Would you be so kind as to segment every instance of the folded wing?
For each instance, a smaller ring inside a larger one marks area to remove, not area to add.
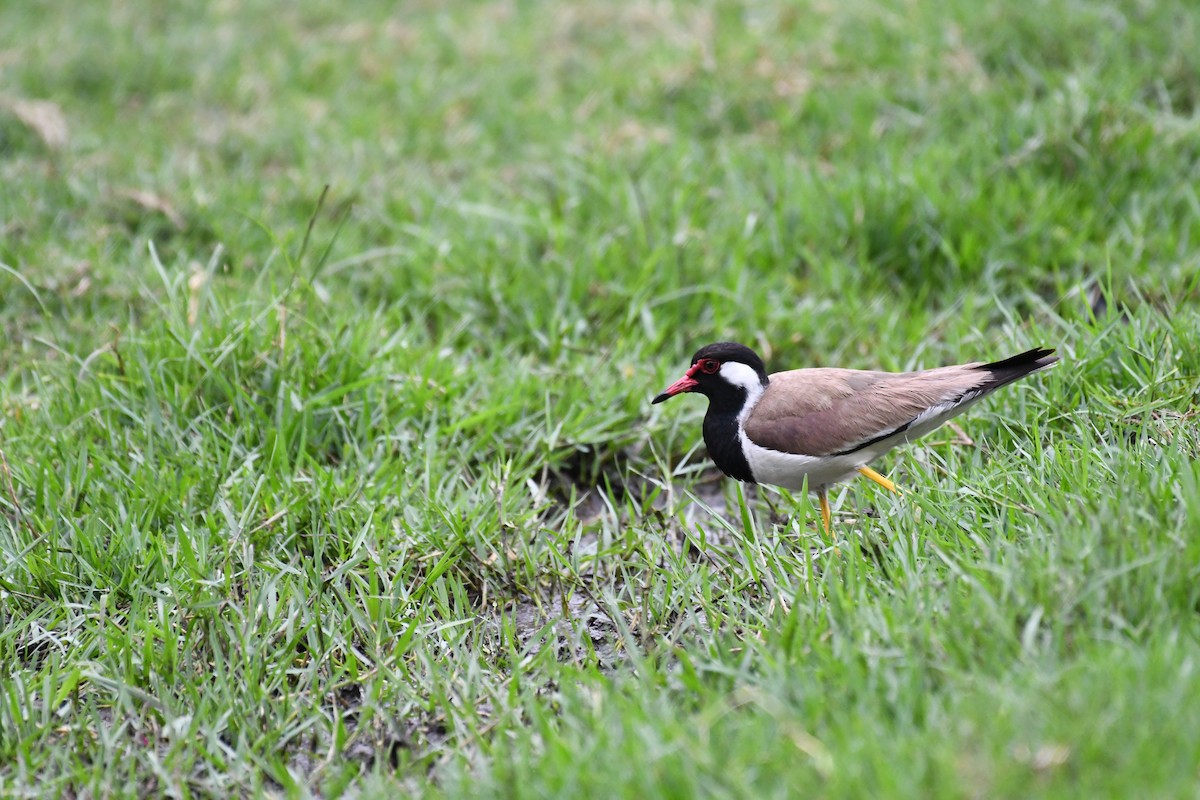
[[[893,373],[837,369],[805,369],[771,374],[769,387],[744,425],[745,434],[761,446],[782,452],[814,456],[845,455],[893,437],[911,439],[927,433],[995,389],[1058,361],[1049,350],[1037,349],[991,364],[974,363],[908,373]]]

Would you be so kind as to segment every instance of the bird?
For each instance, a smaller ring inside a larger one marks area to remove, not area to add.
[[[827,496],[828,487],[860,474],[895,494],[895,484],[868,465],[896,447],[927,434],[999,388],[1059,362],[1054,350],[1039,347],[993,363],[976,362],[901,373],[839,368],[803,368],[769,374],[757,352],[737,342],[715,342],[697,350],[685,375],[651,400],[656,405],[676,395],[695,392],[707,396],[709,405],[703,423],[703,437],[713,463],[727,476],[748,483],[773,485],[796,491],[806,486],[817,495],[826,534],[831,531],[831,513]]]

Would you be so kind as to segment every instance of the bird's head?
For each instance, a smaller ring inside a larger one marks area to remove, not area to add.
[[[660,403],[678,394],[689,392],[697,392],[705,395],[712,401],[737,398],[742,403],[751,391],[759,390],[767,385],[768,379],[762,359],[750,348],[734,342],[720,342],[704,346],[693,356],[691,365],[682,377],[653,399],[652,404]]]

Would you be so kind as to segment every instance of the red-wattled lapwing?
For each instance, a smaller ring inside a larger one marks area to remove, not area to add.
[[[702,392],[710,404],[703,423],[703,437],[713,461],[726,475],[745,482],[770,484],[797,491],[806,483],[817,494],[826,531],[830,529],[831,516],[826,488],[860,473],[893,493],[896,485],[867,465],[893,448],[932,431],[996,389],[1058,362],[1051,349],[1035,349],[998,362],[966,364],[902,373],[833,368],[798,369],[768,375],[760,357],[748,347],[731,341],[706,345],[695,354],[685,375],[652,400],[656,404],[682,392]]]

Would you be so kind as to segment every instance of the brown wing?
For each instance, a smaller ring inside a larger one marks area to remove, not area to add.
[[[819,456],[843,453],[905,427],[932,408],[964,399],[964,395],[975,396],[989,388],[990,374],[974,363],[910,373],[893,373],[839,369],[803,369],[772,374],[767,389],[744,425],[746,435],[763,447],[789,453]]]

